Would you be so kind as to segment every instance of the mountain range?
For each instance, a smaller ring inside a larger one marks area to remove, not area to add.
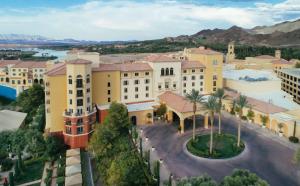
[[[206,44],[218,43],[225,44],[232,41],[236,42],[237,44],[256,45],[268,46],[283,47],[300,47],[300,19],[290,22],[289,21],[277,24],[270,26],[258,26],[251,29],[247,29],[236,26],[232,26],[231,28],[227,29],[209,29],[203,30],[195,34],[191,35],[183,35],[176,37],[172,37],[164,38],[169,41],[178,42],[186,42],[188,41],[196,43],[200,42]]]
[[[175,42],[190,42],[204,44],[213,44],[215,43],[226,44],[229,42],[233,41],[238,44],[255,45],[263,46],[284,47],[300,47],[300,19],[294,21],[288,21],[277,24],[270,26],[258,26],[251,29],[247,29],[236,26],[226,29],[210,29],[202,30],[192,35],[183,35],[176,37],[169,37],[163,38],[170,43]],[[49,38],[43,36],[37,35],[9,34],[0,34],[0,44],[12,44],[47,45],[86,45],[109,44],[124,44],[133,42],[135,41],[92,41],[69,39],[64,39],[60,40]]]

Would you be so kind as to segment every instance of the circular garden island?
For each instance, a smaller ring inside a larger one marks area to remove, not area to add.
[[[214,134],[213,137],[213,152],[210,156],[209,150],[210,144],[210,134],[207,134],[203,135],[197,135],[194,141],[192,138],[187,142],[186,146],[188,151],[192,154],[199,157],[213,159],[221,159],[230,158],[238,155],[245,149],[245,145],[241,140],[240,145],[240,147],[237,147],[237,138],[235,135],[227,134]]]

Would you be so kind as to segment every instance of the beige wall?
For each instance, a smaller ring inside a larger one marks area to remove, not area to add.
[[[64,111],[67,107],[67,97],[66,93],[67,93],[66,87],[67,89],[66,82],[66,77],[65,75],[62,75],[58,76],[45,76],[46,82],[50,84],[49,85],[45,87],[45,91],[46,95],[45,94],[46,110],[46,125],[45,130],[51,132],[56,132],[63,131],[64,129],[64,124],[63,113]],[[49,91],[50,95],[47,95],[47,91]],[[48,104],[47,102],[49,99],[50,103]]]
[[[92,75],[92,83],[93,87],[92,91],[93,103],[102,105],[103,104],[108,104],[108,98],[110,98],[111,102],[116,101],[116,102],[120,102],[120,86],[121,88],[120,81],[120,72],[118,71],[107,71],[105,72],[93,72]],[[111,90],[111,94],[109,96],[108,94],[108,90]],[[109,81],[111,85],[111,87],[107,87]]]
[[[133,112],[129,112],[129,118],[131,119],[132,116],[136,116],[137,120],[137,125],[141,125],[154,123],[153,122],[153,110],[147,110],[143,111],[139,111]],[[150,119],[147,118],[147,113],[151,113],[152,114],[152,118]]]

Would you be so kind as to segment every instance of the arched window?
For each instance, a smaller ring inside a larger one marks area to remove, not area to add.
[[[90,75],[88,74],[86,78],[86,82],[89,83],[90,83]]]
[[[173,70],[174,72],[173,68],[170,68],[170,75],[174,75],[174,73]]]
[[[72,84],[72,76],[70,74],[68,77],[68,84]]]
[[[82,76],[81,75],[77,75],[76,80],[76,87],[78,88],[82,88],[83,86]]]
[[[164,76],[164,68],[162,68],[161,71],[161,76]]]
[[[166,68],[166,74],[168,77],[169,73],[169,68]]]

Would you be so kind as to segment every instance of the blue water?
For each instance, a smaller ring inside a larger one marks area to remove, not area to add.
[[[13,88],[8,87],[0,85],[0,96],[6,97],[6,98],[14,100],[16,99],[16,90]]]

